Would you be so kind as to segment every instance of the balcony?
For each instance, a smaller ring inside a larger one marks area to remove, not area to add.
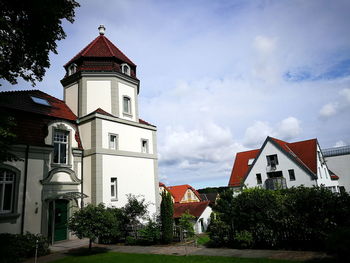
[[[274,178],[269,178],[265,180],[265,188],[269,190],[274,190],[285,189],[287,188],[286,179],[283,177],[272,177]]]

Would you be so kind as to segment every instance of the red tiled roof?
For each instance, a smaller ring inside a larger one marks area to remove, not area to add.
[[[194,188],[187,184],[183,185],[171,186],[167,187],[170,192],[174,198],[175,203],[179,203],[182,199],[187,190],[187,189],[191,189],[195,194],[198,198],[200,201],[201,199],[201,198],[199,194]]]
[[[22,91],[14,91],[0,92],[0,106],[2,107],[30,112],[63,119],[72,121],[76,121],[77,117],[63,101],[49,95],[39,90],[24,90]],[[35,97],[47,100],[51,106],[47,106],[39,104],[34,102],[31,97]]]
[[[186,213],[187,210],[188,212],[188,213],[198,218],[198,216],[199,218],[207,207],[208,207],[209,203],[208,201],[204,201],[206,202],[202,202],[184,203],[175,203],[174,206],[174,213],[173,217],[176,218],[180,218],[182,214]]]
[[[265,140],[269,140],[276,144],[302,167],[311,173],[317,174],[317,139],[312,139],[298,142],[290,143],[275,138],[269,137]],[[249,151],[237,153],[234,165],[232,170],[231,175],[228,186],[241,186],[245,179],[249,170],[248,160],[252,158],[256,158],[262,149],[257,149]]]
[[[111,42],[108,38],[103,35],[100,35],[96,38],[83,49],[67,63],[66,62],[65,67],[82,57],[97,58],[101,58],[112,57],[117,58],[117,59],[129,64],[129,65],[136,66],[130,59]]]
[[[64,102],[58,99],[38,90],[28,90],[26,91],[22,91],[0,92],[0,108],[1,114],[4,114],[15,117],[16,126],[12,129],[17,136],[15,144],[27,144],[35,146],[45,146],[45,138],[48,133],[47,125],[54,120],[67,120],[76,128],[75,139],[78,143],[79,149],[82,149],[80,137],[75,121],[77,117],[74,114]],[[31,96],[47,100],[51,106],[47,106],[36,103],[32,100]]]
[[[142,124],[155,127],[157,126],[151,124],[150,123],[143,120],[139,118],[139,123]]]
[[[232,187],[239,186],[243,183],[242,182],[245,178],[245,176],[249,169],[248,162],[249,159],[255,159],[257,156],[260,150],[258,150],[260,149],[242,152],[237,153],[236,156],[230,179],[228,185]]]

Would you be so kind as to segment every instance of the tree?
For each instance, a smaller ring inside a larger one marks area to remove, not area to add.
[[[126,222],[124,223],[128,224],[135,225],[139,224],[141,220],[145,219],[146,215],[147,217],[147,212],[148,204],[146,203],[144,198],[138,200],[139,196],[136,196],[129,194],[127,196],[128,203],[122,208],[122,211],[125,217]]]
[[[17,0],[1,0],[0,6],[0,78],[8,81],[12,84],[16,84],[18,76],[22,78],[26,81],[30,81],[34,87],[35,82],[42,80],[46,70],[50,66],[49,57],[49,52],[57,53],[57,46],[56,41],[64,39],[66,35],[62,27],[62,20],[65,19],[73,24],[75,13],[74,9],[80,5],[74,0],[33,0],[29,1]]]
[[[187,235],[187,237],[193,237],[195,233],[194,232],[194,225],[193,220],[196,218],[187,211],[185,213],[181,215],[181,217],[179,221],[179,225],[183,231],[186,231]]]
[[[68,220],[68,229],[74,233],[78,238],[89,238],[89,249],[91,252],[92,242],[101,236],[107,237],[114,234],[116,226],[115,218],[110,210],[106,209],[102,203],[97,206],[90,204],[88,205],[73,213],[72,217]]]
[[[13,131],[13,129],[16,125],[14,118],[12,117],[7,116],[7,112],[3,115],[3,112],[0,112],[1,113],[0,120],[0,163],[7,161],[17,161],[22,160],[10,152],[11,145],[15,142],[16,136]]]
[[[173,227],[174,223],[173,216],[173,204],[171,196],[166,190],[162,194],[162,199],[160,209],[161,230],[162,234],[162,242],[166,244],[171,242],[173,239]]]

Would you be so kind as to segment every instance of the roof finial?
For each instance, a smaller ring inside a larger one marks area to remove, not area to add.
[[[99,32],[100,35],[104,35],[105,33],[105,29],[106,29],[104,25],[100,25],[98,28]]]

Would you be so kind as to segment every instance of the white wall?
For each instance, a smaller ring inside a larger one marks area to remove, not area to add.
[[[64,89],[65,95],[65,101],[66,103],[76,116],[77,114],[78,116],[78,84],[76,83]]]
[[[128,157],[108,155],[103,155],[103,202],[108,206],[123,207],[127,202],[126,194],[140,195],[144,196],[147,202],[151,203],[149,210],[151,215],[156,212],[155,201],[155,190],[158,189],[158,184],[155,188],[154,171],[154,163],[152,159]],[[112,177],[117,177],[117,181],[118,201],[111,201],[110,183]]]
[[[133,87],[120,82],[118,82],[119,96],[119,110],[120,116],[118,117],[129,120],[136,121],[138,117],[138,113],[136,111],[136,101],[137,97],[135,97],[135,91],[136,87]],[[123,113],[123,96],[127,96],[130,97],[131,101],[131,112],[132,116],[131,116],[124,114]]]
[[[328,168],[338,176],[339,176],[339,181],[338,179],[339,186],[344,186],[346,191],[349,192],[350,190],[350,154],[346,154],[344,155],[333,156],[327,157],[326,158],[325,157]]]
[[[107,80],[87,80],[86,86],[87,88],[86,93],[87,91],[86,97],[87,95],[87,106],[86,104],[87,109],[86,114],[88,114],[94,111],[98,108],[102,108],[104,110],[109,113],[112,113],[111,108],[111,81]]]
[[[261,173],[262,181],[264,187],[264,181],[268,178],[267,175],[267,161],[266,156],[270,155],[277,154],[278,158],[278,164],[275,171],[282,171],[283,175],[286,179],[287,187],[290,187],[303,185],[307,187],[310,187],[316,184],[315,180],[312,180],[310,175],[303,170],[291,160],[280,150],[270,142],[268,141],[259,157],[244,183],[249,187],[253,187],[258,186],[256,178],[256,173]],[[290,181],[288,170],[290,169],[294,169],[295,177],[296,181]]]
[[[91,156],[88,156],[83,158],[83,168],[84,172],[83,177],[83,191],[88,197],[84,199],[84,203],[91,203],[91,192],[92,194],[91,187],[92,180],[91,178],[92,174],[91,173]]]
[[[136,152],[141,153],[141,139],[148,139],[148,145],[149,153],[152,154],[154,153],[152,131],[145,129],[128,125],[118,123],[104,120],[102,120],[102,147],[108,150],[109,146],[109,133],[118,134],[118,150]]]
[[[321,153],[320,157],[317,153],[317,168],[318,184],[319,186],[323,185],[327,187],[335,187],[334,190],[338,191],[338,181],[332,181],[328,170],[327,164],[324,160],[321,150],[317,144],[317,151]]]
[[[195,233],[198,234],[203,233],[201,228],[201,224],[200,221],[203,220],[204,229],[204,233],[206,231],[210,223],[210,216],[212,212],[212,210],[210,206],[208,206],[203,212],[201,216],[197,219],[195,226],[194,225]]]
[[[91,122],[85,122],[87,123],[80,124],[79,127],[79,133],[81,140],[84,151],[85,150],[91,149]]]

